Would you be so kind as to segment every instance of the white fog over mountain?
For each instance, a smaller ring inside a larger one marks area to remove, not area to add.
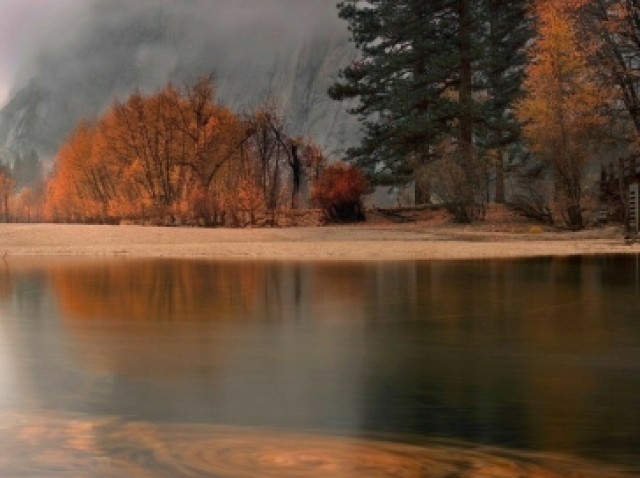
[[[117,98],[124,99],[136,88],[148,92],[161,88],[168,80],[180,85],[204,75],[213,74],[219,87],[219,99],[238,111],[251,109],[270,97],[280,100],[287,109],[293,133],[314,136],[322,146],[335,155],[357,137],[357,121],[346,113],[347,106],[330,100],[325,91],[336,78],[339,69],[355,58],[355,48],[349,43],[346,25],[338,18],[334,0],[135,0],[93,0],[67,12],[46,35],[34,31],[32,45],[23,55],[10,96],[0,113],[0,147],[6,162],[16,153],[34,149],[47,158],[54,155],[59,145],[81,118],[98,116]]]

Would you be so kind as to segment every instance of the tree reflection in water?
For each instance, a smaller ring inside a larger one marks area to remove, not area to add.
[[[299,474],[273,476],[306,476],[287,448],[298,450],[284,432],[280,441],[273,434],[219,427],[223,425],[298,431],[312,430],[355,436],[377,433],[417,437],[442,436],[480,444],[587,457],[640,469],[640,417],[636,411],[640,393],[637,376],[640,353],[638,258],[632,257],[573,258],[491,261],[408,263],[286,263],[125,260],[32,263],[12,261],[0,276],[0,342],[8,345],[1,355],[13,391],[11,404],[33,402],[37,408],[56,411],[51,419],[43,419],[43,429],[73,426],[56,416],[82,412],[85,426],[100,429],[101,442],[123,430],[143,434],[159,450],[130,452],[136,456],[151,456],[171,470],[161,453],[188,453],[197,470],[196,455],[211,458],[201,447],[212,446],[207,434],[224,444],[225,430],[254,452],[227,455],[255,463],[288,462]],[[365,476],[441,476],[413,474],[414,467],[424,473],[420,460],[445,459],[447,451],[400,449],[378,443],[335,440],[364,464],[375,450],[391,450],[411,459],[393,473]],[[305,449],[298,452],[307,466],[341,470],[350,467],[316,455],[318,449],[337,453],[331,439],[304,436]],[[194,456],[185,448],[165,450],[166,440],[183,432]],[[133,417],[139,425],[109,419],[104,428],[95,416]],[[4,442],[26,447],[16,430],[5,433]],[[499,455],[488,452],[479,459],[494,467]],[[119,454],[109,444],[103,451],[111,458]],[[526,467],[519,458],[505,467]],[[528,467],[521,476],[556,476],[532,473]],[[178,424],[207,423],[205,429]],[[473,461],[471,450],[458,455]]]

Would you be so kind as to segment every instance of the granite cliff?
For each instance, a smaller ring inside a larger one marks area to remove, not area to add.
[[[357,121],[346,113],[347,106],[330,100],[325,93],[341,67],[354,59],[356,51],[348,41],[346,25],[338,19],[334,3],[329,0],[194,0],[187,2],[164,0],[93,0],[65,22],[65,29],[35,49],[25,58],[11,96],[0,112],[0,148],[7,162],[15,153],[35,150],[45,157],[52,157],[61,143],[80,119],[99,115],[117,98],[124,98],[134,90],[152,91],[171,81],[179,85],[205,75],[213,74],[219,87],[219,99],[237,110],[248,110],[269,98],[277,98],[286,108],[293,133],[313,135],[323,147],[336,156],[357,138]]]

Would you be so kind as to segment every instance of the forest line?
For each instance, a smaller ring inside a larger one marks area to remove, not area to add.
[[[362,123],[361,143],[343,154],[347,164],[333,164],[312,138],[293,137],[282,105],[272,101],[243,116],[218,103],[213,82],[206,79],[181,89],[170,84],[153,94],[135,93],[124,102],[117,102],[100,118],[83,121],[61,147],[46,183],[38,188],[16,188],[7,171],[0,171],[0,206],[6,219],[69,222],[117,223],[125,219],[145,223],[169,221],[208,226],[237,226],[274,223],[275,214],[301,207],[321,207],[330,219],[362,219],[362,196],[372,185],[414,187],[416,203],[443,202],[458,223],[483,219],[487,202],[505,203],[518,212],[543,223],[579,230],[594,223],[596,213],[598,164],[635,152],[640,126],[640,0],[444,0],[429,3],[421,0],[369,1],[345,0],[338,5],[338,13],[347,23],[360,57],[342,71],[328,94],[336,101],[347,101]],[[623,204],[613,206],[624,214]]]

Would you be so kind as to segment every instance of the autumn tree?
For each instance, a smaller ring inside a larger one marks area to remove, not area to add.
[[[284,138],[284,127],[279,105],[272,101],[268,101],[249,115],[246,122],[251,133],[248,143],[250,149],[257,162],[259,180],[263,196],[269,209],[274,210],[278,207],[279,192],[282,187],[283,176],[288,166],[288,146]]]
[[[181,91],[169,83],[161,92],[146,96],[136,93],[123,103],[116,103],[103,119],[100,129],[100,147],[98,152],[102,163],[111,165],[113,171],[129,185],[119,196],[121,211],[128,204],[140,203],[144,206],[143,214],[161,218],[169,215],[174,218],[189,215],[190,201],[197,200],[200,204],[199,211],[207,223],[213,223],[222,192],[214,182],[230,161],[239,161],[241,145],[246,141],[246,134],[238,117],[227,108],[215,102],[215,89],[209,79],[203,79]]]
[[[81,123],[66,141],[58,153],[56,162],[52,176],[47,186],[47,216],[53,220],[69,220],[75,222],[106,222],[109,217],[109,205],[111,200],[116,194],[116,176],[111,172],[107,163],[103,162],[96,152],[99,130],[96,124],[85,121]]]
[[[215,86],[209,76],[184,89],[182,100],[175,103],[174,107],[179,113],[179,126],[184,147],[180,166],[192,174],[203,205],[207,212],[203,218],[208,225],[224,222],[225,208],[236,223],[241,222],[239,209],[244,209],[244,204],[251,204],[252,211],[257,208],[260,201],[252,191],[252,172],[246,160],[246,151],[251,132],[248,127],[237,114],[217,102]],[[236,201],[238,193],[244,187],[249,188],[243,193],[255,200],[240,202]]]
[[[164,224],[195,223],[211,226],[225,225],[242,226],[255,223],[269,211],[275,211],[283,205],[285,191],[292,191],[292,204],[297,206],[302,174],[307,156],[322,155],[304,138],[295,141],[288,135],[282,119],[273,109],[260,109],[244,118],[216,101],[214,85],[208,77],[181,89],[169,84],[160,91],[149,94],[135,93],[125,101],[115,103],[99,120],[81,123],[58,152],[53,173],[47,185],[46,213],[49,219],[63,221],[117,222],[123,219]],[[289,177],[294,178],[291,190],[284,185]]]
[[[145,97],[139,91],[133,95],[124,103],[116,103],[106,117],[102,128],[105,150],[101,152],[105,163],[112,163],[118,168],[132,172],[138,172],[132,180],[142,187],[150,206],[160,213],[169,211],[178,199],[181,192],[183,173],[180,164],[184,154],[178,124],[178,113],[173,107],[178,100],[179,93],[175,87],[168,85],[161,92]]]
[[[316,144],[308,138],[293,135],[290,130],[285,112],[281,104],[273,100],[268,100],[253,112],[247,120],[251,134],[250,143],[253,150],[260,163],[264,193],[271,207],[275,205],[277,198],[275,192],[279,189],[278,182],[281,178],[283,170],[287,170],[290,177],[291,190],[290,207],[295,210],[301,206],[301,197],[303,182],[308,171],[308,164],[315,162],[319,173],[321,152]]]
[[[222,167],[232,160],[240,158],[242,149],[249,140],[250,133],[236,114],[229,109],[217,103],[215,86],[209,77],[205,77],[192,86],[186,87],[182,101],[176,101],[173,106],[179,114],[178,128],[184,136],[186,147],[181,164],[194,171],[202,187],[208,188]]]
[[[263,111],[263,115],[262,119],[270,130],[280,150],[284,155],[286,163],[290,170],[292,183],[291,192],[291,209],[297,209],[300,201],[300,193],[303,170],[303,165],[300,157],[300,153],[299,149],[301,145],[298,139],[294,138],[287,132],[286,121],[282,108],[276,104],[272,103],[268,109]]]
[[[584,224],[582,209],[585,175],[590,160],[598,145],[598,137],[608,119],[606,113],[611,93],[599,83],[597,71],[589,64],[585,51],[578,41],[576,19],[569,4],[552,0],[538,0],[534,10],[538,38],[530,51],[530,58],[525,85],[526,96],[518,105],[518,115],[525,124],[524,132],[531,151],[549,168],[554,186],[554,200],[565,223],[572,228],[582,228]]]

